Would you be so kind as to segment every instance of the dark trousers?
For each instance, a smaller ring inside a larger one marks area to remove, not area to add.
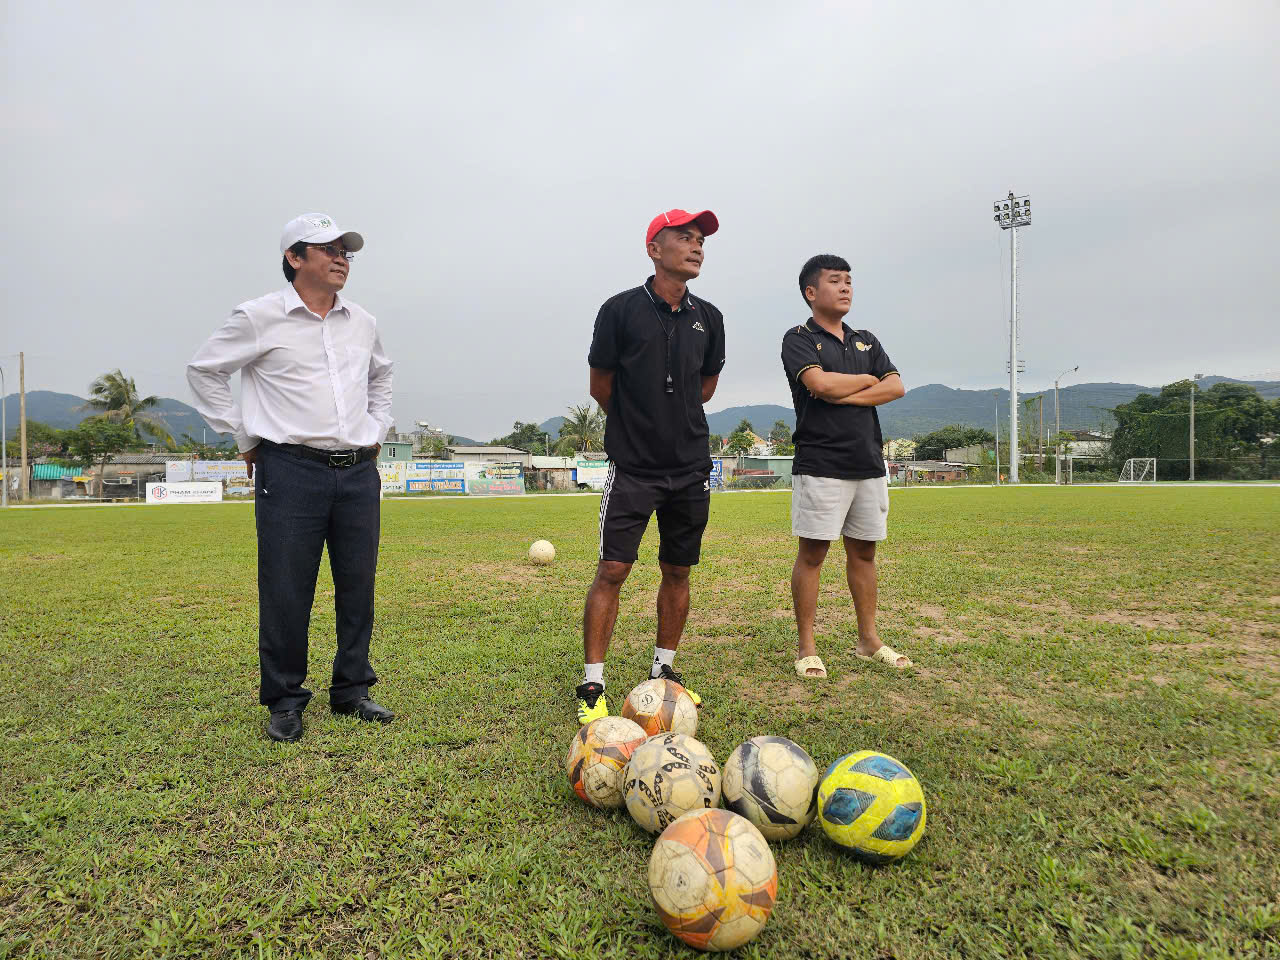
[[[303,685],[307,673],[309,623],[322,550],[327,542],[335,591],[337,648],[330,689],[330,704],[343,704],[364,697],[377,679],[368,658],[374,615],[374,589],[379,540],[381,479],[374,460],[346,468],[334,468],[261,444],[255,466],[256,522],[258,543],[260,702],[274,711],[304,709],[312,694]]]

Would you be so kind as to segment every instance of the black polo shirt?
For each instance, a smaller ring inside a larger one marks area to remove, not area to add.
[[[711,466],[708,444],[708,430],[701,399],[701,377],[719,375],[725,361],[723,315],[714,305],[687,292],[676,311],[652,291],[652,277],[642,286],[625,291],[604,302],[597,316],[588,358],[589,366],[615,373],[604,442],[607,454],[625,472],[653,476],[668,476],[696,471],[709,473]],[[667,393],[668,371],[673,392]]]
[[[810,318],[807,322],[788,330],[782,341],[781,357],[792,395],[797,424],[793,437],[796,451],[792,474],[848,479],[864,479],[884,476],[883,441],[876,407],[829,403],[810,394],[799,378],[810,367],[843,374],[871,374],[881,379],[898,372],[875,336],[866,330],[854,330],[842,323],[842,338],[829,333]]]

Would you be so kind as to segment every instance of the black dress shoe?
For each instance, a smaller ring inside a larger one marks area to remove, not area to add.
[[[367,696],[357,700],[331,706],[332,712],[336,714],[358,716],[361,720],[388,723],[393,721],[395,716],[393,712],[381,706]]]
[[[282,742],[293,742],[299,740],[303,733],[301,710],[286,710],[271,713],[267,733],[271,739]]]

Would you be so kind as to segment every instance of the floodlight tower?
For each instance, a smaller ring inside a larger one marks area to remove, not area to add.
[[[1017,356],[1018,329],[1017,260],[1017,228],[1031,225],[1031,208],[1029,196],[1016,197],[1011,190],[1006,199],[994,203],[994,219],[1002,230],[1010,230],[1011,270],[1010,353],[1009,365],[1010,383],[1010,483],[1017,483],[1019,479],[1018,433],[1017,414],[1018,401],[1017,382],[1019,363]]]

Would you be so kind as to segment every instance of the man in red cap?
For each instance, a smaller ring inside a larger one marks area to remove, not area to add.
[[[671,664],[689,612],[689,569],[699,561],[702,536],[708,519],[711,464],[703,405],[712,398],[725,358],[723,318],[719,309],[689,292],[686,282],[700,275],[706,238],[718,230],[718,220],[710,210],[693,213],[675,208],[654,218],[646,233],[646,249],[655,273],[641,286],[622,292],[606,301],[597,315],[589,356],[591,394],[607,414],[605,447],[611,461],[601,503],[599,564],[587,596],[584,615],[584,678],[577,690],[579,723],[585,724],[608,713],[603,672],[604,660],[617,618],[620,589],[637,558],[639,544],[651,516],[656,512],[660,534],[657,642],[650,675],[684,683]]]

